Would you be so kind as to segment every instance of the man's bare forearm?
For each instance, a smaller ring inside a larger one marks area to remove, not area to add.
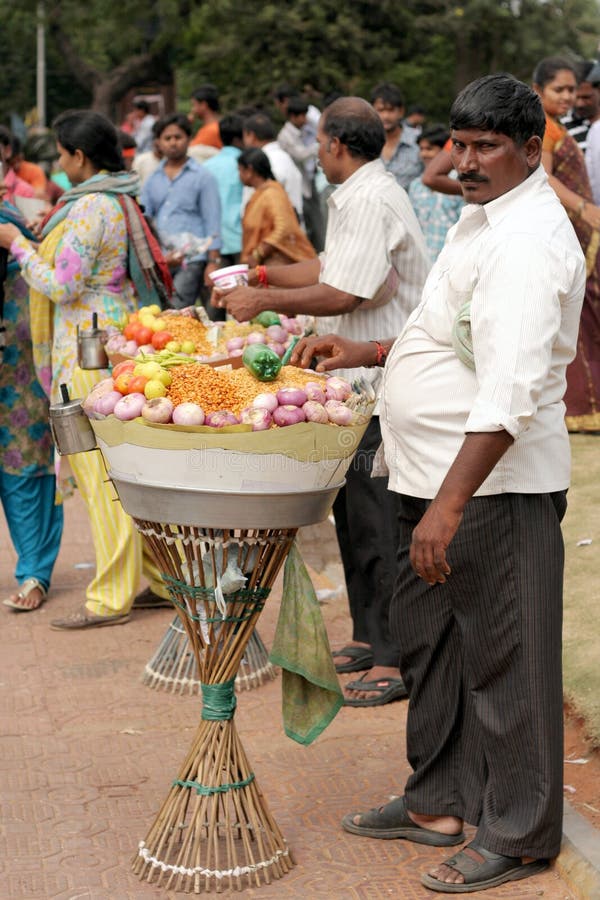
[[[293,288],[302,287],[318,283],[320,271],[320,262],[318,258],[316,258],[289,265],[275,266],[267,270],[267,277],[269,285],[275,287]]]
[[[514,441],[513,437],[504,430],[493,432],[468,433],[434,500],[447,505],[455,511],[462,511],[467,502],[476,492]]]

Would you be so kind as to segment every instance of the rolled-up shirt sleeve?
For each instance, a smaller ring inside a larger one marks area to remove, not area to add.
[[[547,386],[552,365],[553,349],[561,327],[561,284],[564,279],[559,263],[548,245],[543,245],[531,235],[514,234],[482,254],[477,283],[471,299],[471,326],[478,391],[465,427],[465,432],[492,432],[504,429],[516,439],[527,429],[538,408],[542,389]]]

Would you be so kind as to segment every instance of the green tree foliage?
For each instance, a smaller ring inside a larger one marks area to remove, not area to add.
[[[474,77],[490,71],[506,70],[528,81],[537,59],[553,53],[567,53],[571,58],[595,56],[598,37],[599,0],[401,0],[284,0],[133,0],[120,4],[102,0],[45,0],[48,23],[48,105],[50,117],[68,106],[90,104],[109,112],[130,87],[142,87],[148,80],[168,82],[174,73],[183,109],[196,85],[210,80],[220,88],[227,108],[258,101],[269,104],[272,87],[288,81],[317,99],[334,89],[366,96],[377,81],[392,80],[402,87],[409,103],[421,102],[432,117],[444,119],[457,90]],[[3,26],[3,63],[0,69],[0,119],[5,120],[9,110],[24,112],[35,104],[35,0],[0,0],[0,20]]]
[[[376,82],[387,79],[401,85],[409,102],[422,102],[433,117],[444,119],[457,91],[475,76],[504,69],[528,81],[537,59],[551,53],[566,52],[573,58],[595,54],[599,16],[597,0],[480,0],[415,2],[391,0],[330,0],[290,0],[285,5],[254,0],[205,0],[193,12],[185,42],[186,55],[193,61],[178,68],[179,96],[187,98],[197,83],[211,79],[221,88],[229,107],[266,98],[275,84],[288,81],[318,97],[333,89],[367,96]]]

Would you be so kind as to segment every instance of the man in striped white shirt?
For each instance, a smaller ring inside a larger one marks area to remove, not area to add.
[[[322,114],[317,135],[320,162],[329,183],[339,185],[328,200],[329,211],[325,251],[320,259],[267,270],[269,289],[238,288],[225,296],[215,292],[214,302],[224,304],[239,321],[249,320],[263,310],[318,316],[318,332],[331,331],[356,339],[375,339],[382,334],[398,334],[418,302],[429,266],[424,239],[408,197],[379,158],[386,137],[379,116],[365,100],[349,97],[336,100]],[[334,507],[337,535],[343,562],[353,624],[352,640],[336,655],[336,666],[339,672],[366,671],[362,678],[345,686],[346,704],[354,706],[379,705],[406,695],[398,667],[398,647],[389,634],[388,615],[392,592],[398,534],[395,500],[382,477],[370,478],[375,454],[382,438],[377,414],[370,423]],[[377,369],[365,369],[362,374],[378,389],[381,377]],[[340,375],[354,378],[357,373],[341,371]]]
[[[539,99],[529,87],[503,73],[479,79],[463,90],[451,109],[452,157],[467,203],[424,287],[423,298],[398,339],[381,344],[389,349],[381,398],[382,430],[391,488],[399,493],[400,533],[397,582],[389,616],[401,647],[401,670],[410,694],[406,749],[413,770],[400,797],[370,812],[348,814],[341,823],[349,832],[376,838],[399,838],[433,846],[452,846],[464,843],[463,821],[477,826],[475,839],[421,879],[429,889],[450,894],[481,890],[541,872],[560,849],[562,816],[562,709],[561,648],[563,549],[560,521],[565,510],[570,468],[569,440],[564,420],[567,364],[574,358],[585,283],[585,262],[577,237],[540,164],[545,118]],[[372,344],[345,344],[334,336],[313,339],[297,349],[296,360],[306,364],[314,353],[329,356],[321,368],[377,363]]]

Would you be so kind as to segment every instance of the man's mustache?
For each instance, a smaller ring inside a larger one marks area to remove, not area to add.
[[[468,172],[458,175],[458,181],[463,182],[467,181],[473,183],[473,182],[480,183],[488,183],[490,179],[475,172],[471,173]]]

